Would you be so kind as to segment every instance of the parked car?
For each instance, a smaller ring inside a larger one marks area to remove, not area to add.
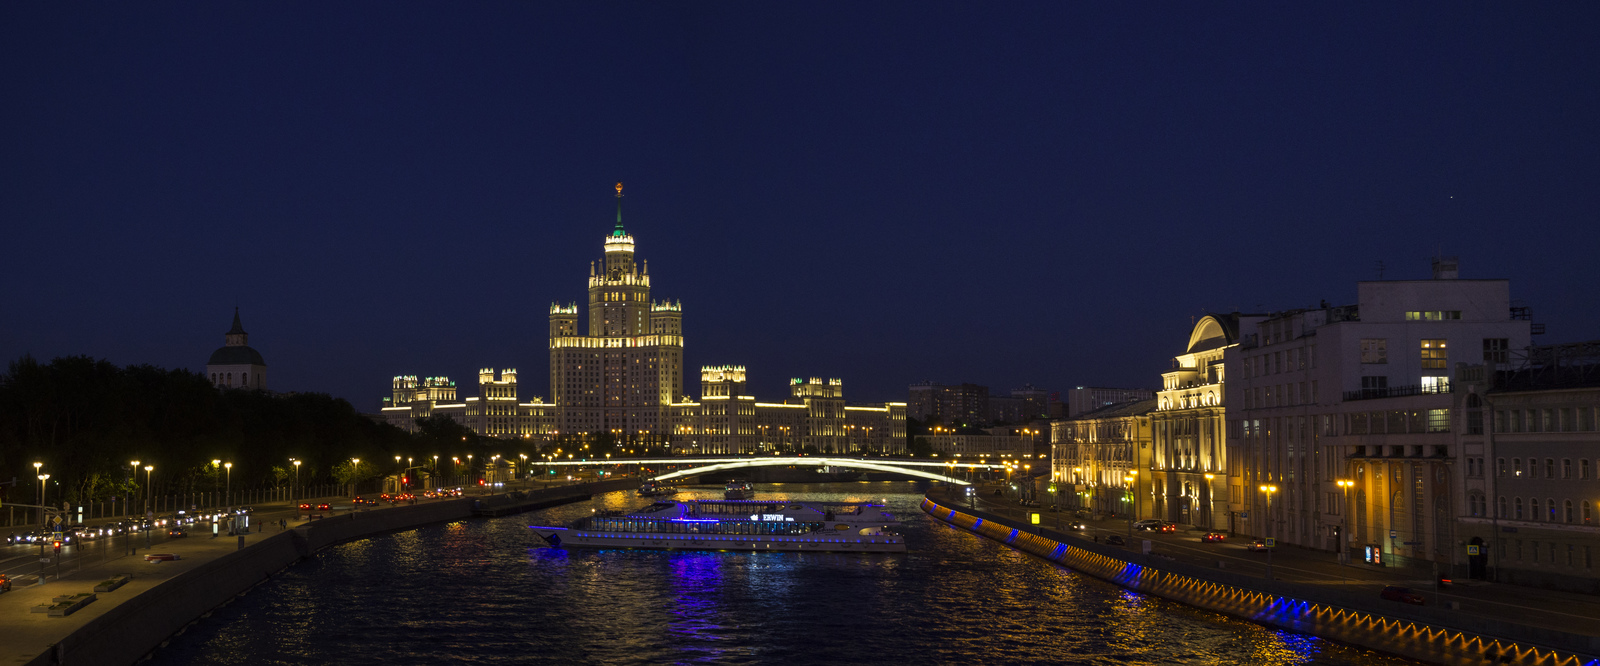
[[[0,574],[0,592],[9,592],[12,588],[12,583],[7,574]]]
[[[1148,531],[1157,529],[1158,527],[1163,521],[1155,519],[1148,519],[1135,522],[1133,525],[1134,530]]]
[[[182,538],[188,536],[186,530],[176,527],[175,527],[167,531],[169,538]]]
[[[1380,594],[1381,598],[1387,600],[1400,602],[1415,605],[1425,605],[1425,600],[1421,595],[1413,592],[1408,588],[1399,586],[1390,585],[1384,587]]]
[[[1201,540],[1208,543],[1215,542],[1224,542],[1226,538],[1225,534],[1220,532],[1210,531],[1202,536]]]
[[[298,507],[299,511],[305,512],[313,510],[313,504],[306,502],[301,502]]]
[[[328,511],[332,510],[331,504],[327,503],[320,503],[316,505],[316,510],[321,511]]]
[[[1126,546],[1126,541],[1122,536],[1114,534],[1107,537],[1106,543],[1110,545],[1122,546]]]
[[[1154,529],[1154,531],[1170,533],[1175,532],[1177,527],[1176,523],[1168,521],[1161,521]]]
[[[1244,545],[1247,550],[1258,552],[1263,552],[1269,550],[1269,549],[1264,539],[1255,539]]]

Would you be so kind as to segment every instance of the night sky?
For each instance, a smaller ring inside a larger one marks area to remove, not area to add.
[[[554,3],[550,2],[122,3],[7,2],[0,6],[0,294],[0,355],[84,355],[200,371],[239,307],[274,390],[328,392],[374,412],[393,374],[450,375],[472,396],[478,367],[519,368],[528,395],[548,396],[547,310],[552,301],[583,301],[588,268],[613,224],[615,182],[625,182],[624,220],[652,274],[655,298],[682,299],[691,392],[702,364],[746,364],[758,398],[781,398],[788,376],[843,377],[849,400],[905,400],[907,384],[926,379],[1060,390],[1075,385],[1156,386],[1199,314],[1353,303],[1359,279],[1426,279],[1433,254],[1460,255],[1462,278],[1507,278],[1555,343],[1600,338],[1600,224],[1600,4],[1340,3],[1307,8],[1233,3]]]

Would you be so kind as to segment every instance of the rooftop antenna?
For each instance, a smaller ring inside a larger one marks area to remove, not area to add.
[[[621,217],[621,201],[622,197],[623,183],[618,182],[615,187],[616,192],[617,206],[616,225],[613,236],[618,237],[625,236],[626,234],[623,229]]]

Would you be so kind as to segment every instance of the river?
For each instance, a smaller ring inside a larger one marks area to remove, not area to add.
[[[794,498],[827,501],[885,500],[902,520],[911,552],[899,555],[545,549],[525,526],[564,523],[597,509],[627,509],[645,503],[630,493],[612,493],[578,504],[495,519],[454,522],[336,546],[300,562],[194,624],[153,655],[153,664],[371,664],[459,662],[481,664],[557,663],[586,664],[848,664],[1043,663],[1066,664],[1404,664],[1413,662],[1187,608],[1083,576],[933,520],[917,509],[922,485],[905,481],[820,484],[759,484],[758,499]],[[679,497],[720,498],[720,487],[693,487]]]

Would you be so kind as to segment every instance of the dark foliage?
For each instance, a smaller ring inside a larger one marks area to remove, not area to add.
[[[120,368],[106,361],[82,357],[56,358],[46,365],[26,356],[11,363],[0,379],[0,482],[18,481],[0,488],[8,502],[33,503],[38,489],[33,463],[41,461],[50,477],[49,501],[93,501],[123,494],[133,482],[131,460],[155,467],[151,479],[157,493],[207,491],[219,488],[227,473],[212,460],[231,461],[234,489],[286,485],[295,477],[289,458],[303,460],[298,479],[303,484],[330,482],[335,466],[354,457],[376,461],[419,448],[419,440],[436,435],[414,436],[362,416],[346,401],[323,394],[273,394],[256,391],[217,391],[201,374],[142,365]],[[145,474],[141,469],[137,483],[142,487]]]

